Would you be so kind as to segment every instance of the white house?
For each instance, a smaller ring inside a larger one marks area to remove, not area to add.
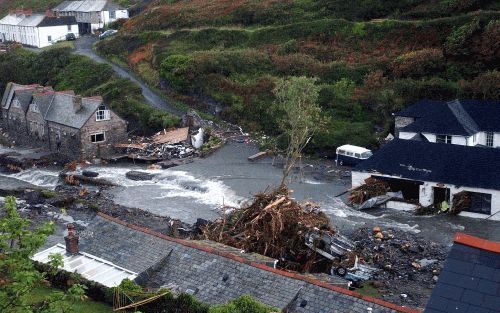
[[[439,205],[444,201],[452,204],[454,195],[462,191],[467,191],[471,198],[470,209],[460,214],[476,217],[480,217],[500,220],[500,149],[494,149],[483,147],[469,147],[462,145],[458,145],[409,140],[394,139],[371,157],[358,165],[352,170],[352,187],[357,187],[363,184],[366,179],[371,177],[387,181],[392,191],[402,191],[404,199],[426,206],[433,205]]]
[[[410,106],[395,114],[395,130],[397,138],[404,139],[425,140],[431,142],[437,142],[469,146],[474,146],[478,145],[490,147],[500,147],[500,101],[486,100],[455,100],[450,102],[426,100],[422,100]]]
[[[32,14],[32,10],[17,10],[12,12],[0,20],[0,40],[5,41],[14,41],[26,45],[41,48],[48,46],[58,41],[65,40],[67,33],[73,33],[77,36],[79,32],[75,17],[52,16],[49,14]]]
[[[98,29],[103,27],[110,23],[120,19],[125,19],[129,18],[128,10],[108,0],[85,0],[81,1],[64,1],[53,9],[54,13],[63,16],[74,16],[79,24],[80,34],[93,33]]]

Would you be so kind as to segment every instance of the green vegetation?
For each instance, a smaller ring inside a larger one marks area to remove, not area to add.
[[[72,307],[84,294],[84,287],[78,284],[72,285],[66,292],[56,291],[35,298],[34,294],[48,274],[53,273],[55,268],[63,265],[61,255],[50,255],[48,272],[40,272],[35,269],[33,261],[29,258],[45,243],[46,237],[54,232],[54,226],[52,222],[44,224],[34,228],[30,221],[20,216],[16,206],[16,199],[8,196],[5,200],[5,204],[0,213],[0,312],[7,313],[41,313],[70,312]]]
[[[60,303],[55,306],[53,312],[56,313],[65,313],[64,308],[70,306],[73,313],[85,313],[89,312],[96,313],[109,313],[113,312],[111,306],[100,302],[96,302],[91,300],[76,300],[78,301]],[[33,304],[43,301],[45,299],[50,298],[56,295],[61,292],[60,290],[43,286],[39,286],[30,292],[29,296],[28,303]]]
[[[277,81],[293,76],[317,77],[316,84],[320,89],[318,100],[325,122],[312,140],[310,148],[328,155],[339,145],[348,143],[371,147],[391,130],[392,122],[391,114],[414,101],[425,98],[447,100],[458,98],[499,98],[498,65],[498,43],[500,39],[500,16],[498,3],[493,1],[429,1],[421,0],[393,1],[359,1],[355,3],[340,1],[244,1],[232,2],[220,1],[161,1],[152,5],[144,12],[124,23],[118,36],[98,43],[97,50],[102,55],[120,60],[157,88],[167,86],[167,94],[201,110],[214,101],[223,105],[222,118],[241,125],[248,130],[277,136],[282,133],[277,126],[282,115],[274,108],[274,89]]]
[[[18,49],[12,53],[0,55],[0,91],[2,93],[8,81],[24,84],[38,83],[44,85],[51,85],[57,90],[73,90],[78,94],[89,96],[101,95],[111,108],[129,122],[129,129],[137,133],[150,134],[164,128],[175,126],[179,123],[179,119],[171,114],[156,109],[145,103],[140,87],[129,80],[117,77],[109,65],[97,63],[86,57],[72,54],[69,48],[53,48],[37,54],[23,49]]]
[[[45,189],[41,191],[41,194],[44,196],[42,197],[49,199],[49,198],[53,198],[58,194],[55,191],[51,190],[50,190]]]

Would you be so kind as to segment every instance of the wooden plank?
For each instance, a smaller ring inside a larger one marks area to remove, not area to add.
[[[165,130],[153,136],[153,143],[156,144],[175,144],[180,142],[185,141],[188,139],[188,133],[189,129],[190,128],[186,127],[185,128],[181,128],[166,132],[168,131]]]
[[[264,157],[268,154],[267,151],[264,151],[260,152],[254,155],[248,157],[248,160],[251,161],[255,161]]]

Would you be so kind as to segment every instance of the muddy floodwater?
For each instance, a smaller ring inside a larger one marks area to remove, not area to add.
[[[257,152],[257,148],[252,144],[231,142],[207,158],[174,168],[162,170],[147,170],[147,166],[143,164],[122,163],[113,165],[92,166],[88,169],[101,173],[99,177],[108,179],[118,185],[108,191],[116,203],[149,211],[159,215],[169,216],[192,224],[199,218],[212,220],[222,215],[222,206],[237,207],[242,205],[251,198],[253,194],[278,185],[281,178],[281,170],[272,165],[272,159],[268,158],[254,162],[247,161],[247,157]],[[406,212],[387,209],[378,209],[362,212],[352,209],[344,203],[345,199],[334,197],[350,187],[350,181],[348,177],[333,179],[323,179],[310,170],[310,173],[294,177],[294,181],[288,186],[294,191],[293,196],[299,200],[316,202],[331,219],[333,224],[343,232],[347,234],[358,228],[378,226],[382,228],[396,228],[419,234],[430,240],[450,245],[454,234],[459,231],[468,233],[491,240],[500,241],[500,222],[455,216],[415,216],[410,212]],[[58,173],[57,169],[31,169],[15,174],[0,174],[0,188],[8,186],[30,186],[34,185],[50,188],[56,187]],[[155,175],[151,181],[132,181],[124,175],[131,170],[143,170]]]

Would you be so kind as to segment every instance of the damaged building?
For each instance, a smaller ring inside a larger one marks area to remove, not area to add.
[[[1,102],[2,118],[2,124],[18,143],[32,146],[43,147],[68,159],[74,159],[97,158],[112,154],[114,150],[114,144],[125,141],[127,137],[127,123],[107,106],[101,96],[91,97],[84,97],[77,95],[72,91],[57,92],[48,87],[37,85],[20,85],[13,83],[9,83],[6,89]]]
[[[483,147],[472,147],[420,141],[394,139],[371,157],[354,168],[352,172],[352,186],[357,187],[363,185],[366,179],[371,177],[387,182],[393,192],[402,191],[403,198],[407,201],[424,206],[431,206],[440,207],[444,201],[453,209],[453,199],[460,193],[466,192],[469,198],[467,209],[461,212],[462,215],[500,220],[500,165],[500,150]]]

